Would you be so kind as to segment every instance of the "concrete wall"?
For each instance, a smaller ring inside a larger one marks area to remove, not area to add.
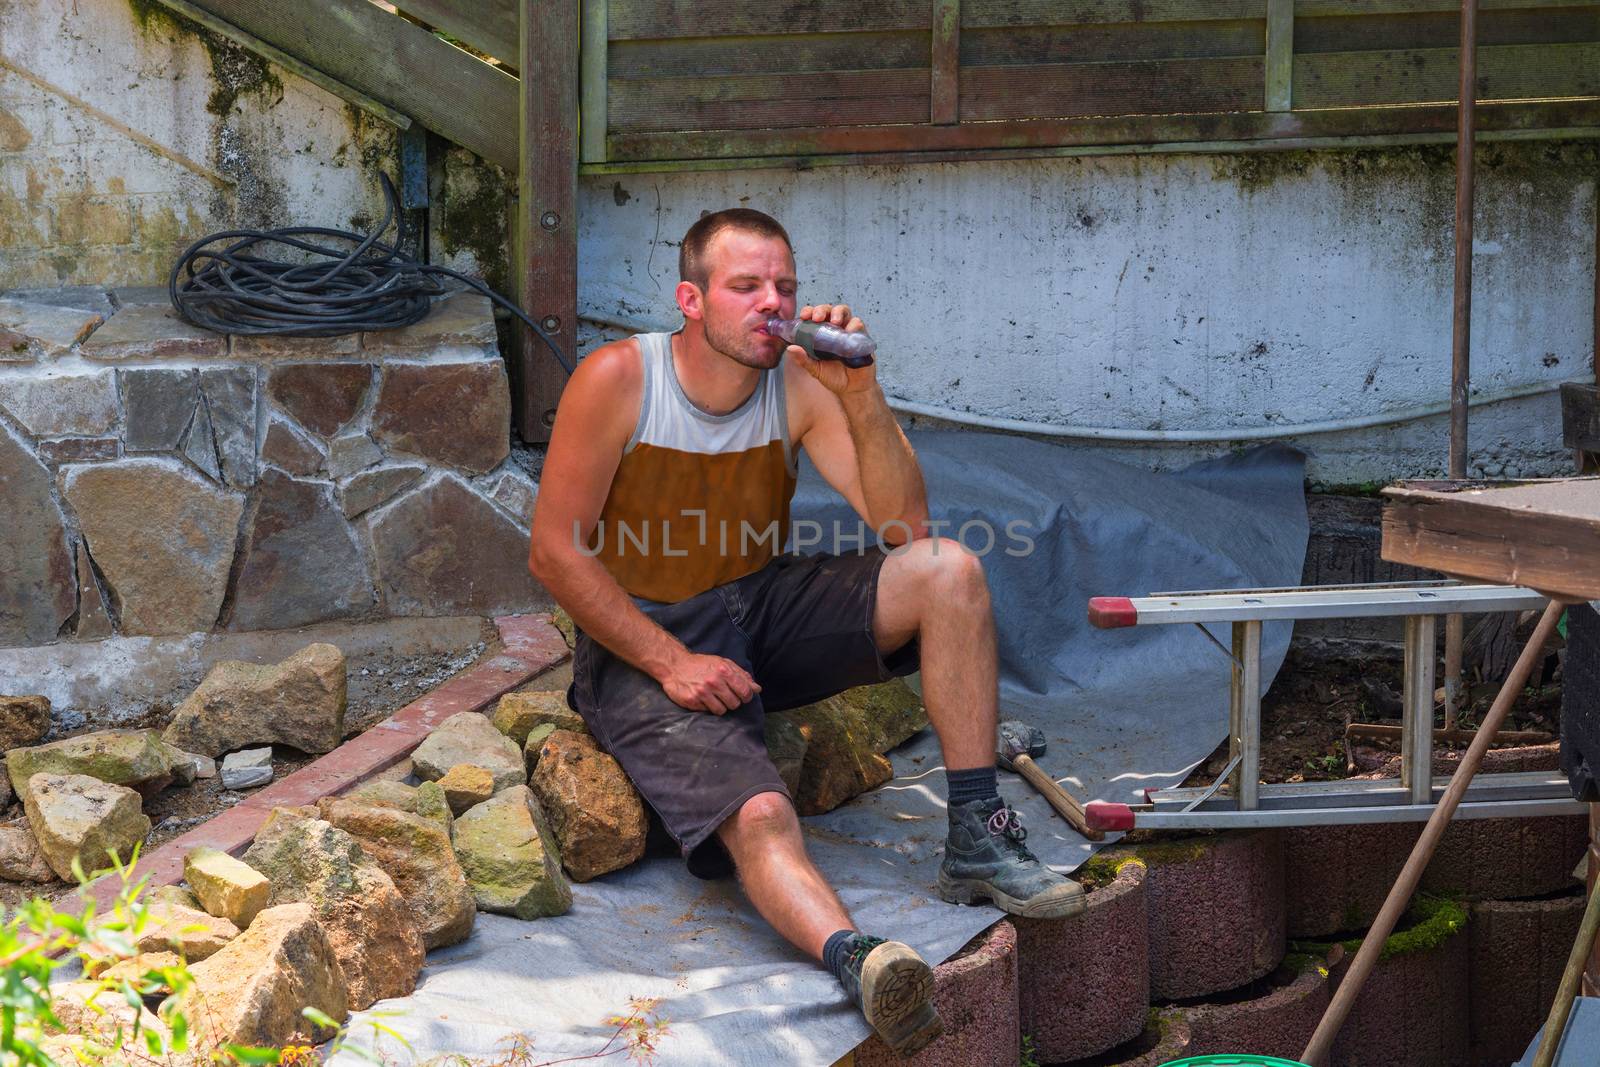
[[[1448,399],[1451,328],[1453,169],[1451,150],[1431,147],[1387,151],[1106,157],[588,178],[581,186],[580,302],[594,313],[672,323],[677,241],[702,211],[740,205],[767,210],[783,220],[795,240],[803,300],[845,300],[859,310],[882,346],[881,374],[889,393],[921,403],[1005,418],[1071,426],[1199,430],[1307,423],[1418,407]],[[1596,149],[1590,145],[1484,145],[1480,154],[1473,382],[1486,392],[1589,375]],[[1313,482],[1358,483],[1440,472],[1447,454],[1447,420],[1441,416],[1398,428],[1304,437]],[[1554,395],[1492,405],[1472,415],[1474,467],[1490,476],[1549,475],[1568,470]],[[1136,462],[1175,467],[1222,446],[1117,448]]]

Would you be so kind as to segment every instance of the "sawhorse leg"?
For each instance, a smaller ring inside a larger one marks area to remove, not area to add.
[[[1244,811],[1258,808],[1260,771],[1261,687],[1260,681],[1261,621],[1235,621],[1232,625],[1232,654],[1234,662],[1231,669],[1230,700],[1230,758],[1239,760],[1231,782],[1238,807]]]
[[[1410,801],[1415,804],[1431,803],[1432,777],[1433,705],[1435,686],[1435,647],[1436,617],[1432,615],[1405,616],[1404,665],[1401,754],[1401,783],[1408,791]]]

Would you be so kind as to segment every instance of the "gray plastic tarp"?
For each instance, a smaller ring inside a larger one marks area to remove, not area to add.
[[[1202,463],[1173,474],[1156,474],[1102,458],[1093,452],[1000,435],[927,431],[911,435],[925,472],[934,516],[952,525],[984,522],[999,535],[985,562],[1000,634],[1002,716],[1024,718],[1046,731],[1049,749],[1039,762],[1080,797],[1133,801],[1144,788],[1174,785],[1227,734],[1228,661],[1192,626],[1098,631],[1085,622],[1088,597],[1176,590],[1294,585],[1299,581],[1307,537],[1301,454],[1271,446]],[[453,1053],[487,1057],[511,1034],[528,1033],[541,1060],[598,1052],[614,1029],[603,1022],[636,997],[656,997],[671,1026],[656,1062],[675,1065],[830,1064],[862,1040],[868,1031],[830,976],[771,933],[731,882],[699,882],[673,857],[656,857],[574,889],[574,907],[566,916],[525,922],[482,913],[469,941],[431,954],[415,995],[375,1006],[383,1023],[407,1037],[411,1053],[386,1045],[403,1062]],[[864,930],[908,942],[932,960],[944,960],[998,917],[993,910],[946,905],[932,895],[944,826],[944,781],[936,739],[927,730],[893,754],[894,781],[805,826],[812,853]],[[1023,813],[1032,847],[1060,870],[1074,869],[1093,852],[1020,779],[1002,774],[1002,789]],[[855,515],[809,470],[796,500],[796,517],[822,524],[825,549],[835,519],[854,531]],[[1289,624],[1265,626],[1262,679],[1269,683],[1288,649]],[[981,527],[969,526],[962,541],[983,548]],[[346,1050],[335,1062],[359,1062]]]

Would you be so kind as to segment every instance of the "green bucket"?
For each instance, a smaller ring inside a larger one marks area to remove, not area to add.
[[[1270,1056],[1247,1054],[1224,1054],[1187,1058],[1168,1062],[1160,1067],[1202,1067],[1206,1065],[1213,1067],[1308,1067],[1299,1061],[1289,1060]]]

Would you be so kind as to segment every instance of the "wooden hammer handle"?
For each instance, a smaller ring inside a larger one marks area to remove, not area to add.
[[[1092,841],[1104,840],[1104,832],[1090,827],[1087,822],[1083,806],[1048,775],[1026,754],[1013,757],[1011,761],[1016,771],[1038,790],[1058,813],[1085,838]]]

